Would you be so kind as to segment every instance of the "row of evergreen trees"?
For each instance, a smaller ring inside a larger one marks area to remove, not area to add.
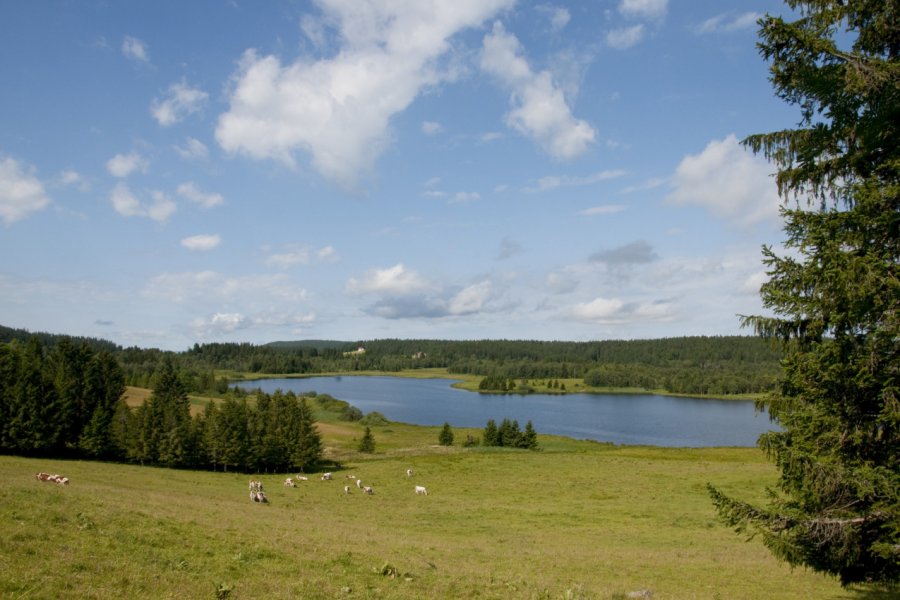
[[[537,433],[529,419],[523,432],[521,431],[517,420],[503,419],[498,427],[494,419],[489,419],[483,432],[482,446],[495,446],[526,449],[534,450],[538,448]]]
[[[230,396],[219,403],[209,403],[203,412],[192,418],[186,389],[170,361],[166,361],[150,398],[134,411],[128,411],[121,425],[120,446],[126,459],[133,462],[157,464],[173,467],[218,469],[257,472],[283,472],[312,467],[320,460],[322,450],[320,437],[310,408],[305,398],[298,398],[293,392],[268,394],[257,391],[255,406],[250,405],[244,395]]]
[[[99,350],[85,341],[62,340],[47,348],[35,337],[24,342],[16,341],[0,345],[0,451],[27,455],[104,459],[187,468],[205,468],[248,471],[287,471],[311,467],[321,460],[322,446],[311,410],[305,398],[299,398],[292,392],[258,393],[252,406],[241,392],[218,403],[209,403],[203,413],[191,417],[187,386],[170,357],[164,357],[154,369],[153,391],[149,399],[133,410],[123,400],[125,389],[123,372],[114,356],[104,348]]]
[[[63,340],[48,349],[41,344],[40,338],[35,337],[23,342],[16,341],[0,345],[0,451],[43,456],[75,455],[106,459],[115,453],[111,428],[125,389],[122,371],[113,355],[105,349],[97,350],[85,341]]]

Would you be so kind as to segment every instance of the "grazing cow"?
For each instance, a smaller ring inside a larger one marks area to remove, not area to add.
[[[361,479],[357,479],[356,482],[356,484],[357,488],[361,489],[362,487],[362,483]]]
[[[295,487],[294,479],[290,478],[286,478],[282,484],[286,487]]]
[[[263,491],[257,491],[251,493],[251,497],[253,501],[263,503],[267,503],[268,501],[266,496]]]
[[[58,476],[56,483],[60,484],[61,485],[69,485],[69,479],[66,477],[62,476]]]
[[[413,470],[411,469],[407,469],[406,471],[406,475],[407,477],[411,477],[413,474]]]
[[[345,485],[344,488],[344,493],[346,494],[350,494],[351,487],[349,485]]]
[[[373,488],[369,486],[366,486],[362,488],[364,493],[369,495],[373,495],[375,493],[374,492]]]
[[[298,475],[293,479],[296,481],[308,481],[308,476]]]
[[[348,479],[352,480],[356,479],[356,476],[351,474],[345,475],[345,478]]]
[[[331,472],[327,472],[322,475],[321,480],[325,481],[326,480],[332,480],[332,474]]]
[[[262,483],[259,481],[251,479],[249,483],[249,489],[252,491],[262,491],[263,489]]]
[[[49,481],[51,477],[50,473],[40,472],[36,474],[36,479],[42,481]]]
[[[428,495],[427,489],[423,486],[416,485],[415,488],[415,493],[418,495]]]

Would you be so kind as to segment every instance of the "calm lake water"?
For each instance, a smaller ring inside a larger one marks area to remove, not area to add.
[[[538,432],[621,444],[677,447],[754,446],[759,435],[775,427],[765,414],[756,413],[753,402],[668,397],[657,395],[581,394],[553,395],[542,394],[516,395],[481,394],[451,388],[452,381],[445,379],[416,379],[392,377],[341,376],[337,377],[280,378],[238,383],[238,387],[249,390],[261,389],[269,394],[279,389],[284,391],[325,393],[356,406],[364,413],[378,411],[390,420],[421,425],[441,425],[446,421],[453,427],[483,427],[490,418],[499,423],[503,418],[517,419],[522,429],[530,419]]]

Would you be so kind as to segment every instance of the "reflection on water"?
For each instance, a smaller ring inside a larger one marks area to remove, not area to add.
[[[279,389],[300,393],[314,391],[347,401],[365,413],[378,410],[390,420],[423,425],[440,425],[447,421],[452,427],[483,427],[488,420],[516,419],[522,427],[530,419],[538,432],[622,444],[652,445],[674,447],[753,446],[760,434],[775,427],[765,414],[756,413],[753,402],[625,394],[509,395],[481,394],[453,389],[448,379],[414,379],[389,377],[340,376],[299,379],[277,378],[235,384],[247,390],[259,388],[269,393]]]

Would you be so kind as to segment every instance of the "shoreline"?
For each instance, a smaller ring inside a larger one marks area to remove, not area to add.
[[[757,401],[762,399],[766,394],[744,394],[726,395],[681,393],[658,389],[603,387],[593,387],[584,385],[582,380],[578,378],[558,379],[568,386],[562,390],[542,387],[519,391],[478,390],[478,385],[484,376],[478,375],[448,373],[446,368],[430,368],[428,369],[409,369],[401,371],[351,371],[293,374],[253,373],[233,373],[227,374],[230,383],[249,382],[265,379],[306,379],[316,377],[387,377],[419,379],[443,379],[454,380],[451,387],[469,392],[492,395],[520,395],[525,396],[534,394],[555,395],[564,396],[570,394],[619,395],[653,395],[711,400],[740,401]]]

